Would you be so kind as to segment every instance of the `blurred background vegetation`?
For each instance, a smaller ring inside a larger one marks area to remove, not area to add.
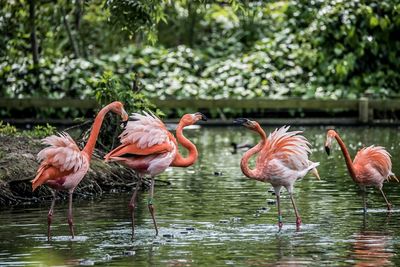
[[[279,99],[291,97],[326,99],[354,99],[364,95],[380,98],[399,97],[400,71],[400,0],[364,0],[311,0],[257,1],[221,0],[216,1],[198,0],[194,1],[182,0],[76,0],[72,1],[60,0],[10,0],[0,2],[0,97],[94,98],[108,100],[106,90],[114,90],[113,84],[121,85],[138,95],[138,103],[143,106],[146,97],[167,98],[215,99],[234,98],[262,98]],[[125,96],[130,94],[118,89]]]

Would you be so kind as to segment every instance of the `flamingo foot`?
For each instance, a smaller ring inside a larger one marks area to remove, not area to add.
[[[69,227],[72,239],[74,239],[74,227],[72,217],[69,217],[68,220]]]
[[[278,232],[280,232],[283,226],[283,222],[281,221],[279,221],[278,224],[279,229]]]
[[[280,232],[283,226],[282,217],[280,214],[278,217],[278,225],[279,229],[278,232]]]
[[[154,213],[155,209],[152,203],[152,200],[149,200],[148,208],[151,214],[151,215],[153,222],[156,233],[155,235],[158,236],[158,229]]]
[[[298,217],[296,219],[296,227],[299,228],[302,223],[301,219],[302,218]]]
[[[53,213],[51,212],[48,213],[48,219],[47,217],[48,221],[48,232],[47,230],[48,241],[50,241],[51,237],[51,226]]]
[[[387,206],[387,210],[390,211],[392,210],[393,206],[391,203],[388,203]]]

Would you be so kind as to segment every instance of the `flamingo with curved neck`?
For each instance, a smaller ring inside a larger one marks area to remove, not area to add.
[[[248,162],[251,157],[261,151],[267,141],[267,139],[266,135],[264,131],[260,126],[259,124],[256,124],[254,130],[255,131],[260,135],[261,139],[258,144],[247,151],[243,156],[240,163],[241,171],[242,169],[243,174],[252,179],[253,179],[260,181],[264,181],[261,177],[260,169],[254,168],[256,169],[250,169]]]
[[[325,145],[325,150],[329,156],[330,153],[332,142],[335,138],[338,143],[344,156],[346,165],[351,178],[355,183],[359,185],[363,192],[363,198],[364,212],[367,212],[366,191],[366,186],[373,186],[379,189],[386,203],[388,210],[391,210],[392,206],[387,199],[383,191],[383,182],[391,177],[398,181],[398,180],[392,171],[392,164],[389,153],[381,146],[372,146],[363,148],[358,151],[353,162],[351,159],[348,149],[339,135],[335,130],[328,130]]]
[[[158,229],[155,217],[155,210],[153,202],[154,188],[154,177],[162,172],[167,168],[171,166],[176,167],[187,167],[195,163],[198,157],[198,152],[195,145],[183,135],[183,129],[187,126],[195,124],[199,120],[208,120],[205,116],[199,112],[192,114],[185,114],[181,119],[176,130],[176,138],[169,132],[164,124],[153,113],[145,113],[143,114],[134,113],[132,117],[133,121],[129,121],[120,137],[121,145],[110,152],[105,156],[106,161],[116,161],[134,170],[140,177],[130,201],[129,206],[131,215],[132,235],[134,239],[134,229],[135,221],[134,212],[138,191],[141,185],[143,176],[148,175],[151,177],[151,183],[148,202],[148,208],[151,215],[156,233],[158,236]],[[187,157],[182,156],[178,150],[178,143],[188,150],[189,152]]]
[[[183,147],[187,149],[189,153],[188,153],[187,157],[183,157],[179,151],[180,150],[177,150],[175,158],[172,163],[171,166],[178,167],[187,167],[193,165],[196,160],[197,160],[198,156],[198,152],[196,146],[188,139],[183,135],[183,128],[190,125],[187,125],[181,120],[176,129],[176,139]]]
[[[50,240],[50,230],[57,191],[63,190],[68,191],[69,197],[68,222],[72,238],[74,238],[74,234],[72,212],[72,195],[76,187],[87,173],[95,145],[105,114],[111,111],[121,116],[123,120],[127,120],[128,116],[123,107],[122,103],[116,101],[102,108],[96,117],[92,127],[91,133],[87,143],[81,152],[79,148],[72,138],[66,133],[62,133],[44,138],[41,142],[49,146],[40,151],[37,156],[40,163],[36,176],[32,181],[32,187],[33,191],[42,184],[48,184],[52,189],[53,198],[50,209],[48,213],[48,240]]]
[[[300,131],[288,132],[289,127],[284,127],[277,129],[267,137],[264,131],[261,127],[258,122],[243,118],[239,118],[233,122],[242,125],[251,130],[256,132],[260,135],[261,139],[258,144],[246,152],[242,158],[240,164],[243,174],[251,179],[263,182],[269,182],[273,187],[277,198],[278,220],[279,231],[283,226],[280,205],[280,193],[282,186],[288,190],[296,216],[296,224],[298,228],[302,222],[293,196],[293,186],[295,181],[305,176],[310,170],[319,179],[318,171],[315,169],[320,163],[314,163],[308,160],[308,155],[311,153],[308,141],[302,136]],[[249,159],[257,153],[257,160],[254,168],[250,170],[249,163]]]

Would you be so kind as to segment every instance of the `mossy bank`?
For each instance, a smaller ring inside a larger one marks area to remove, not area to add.
[[[42,186],[32,193],[31,181],[34,177],[39,164],[36,159],[37,153],[44,148],[39,139],[27,136],[0,135],[0,207],[11,205],[22,204],[30,204],[48,201],[51,199],[51,192],[48,186]],[[137,178],[136,174],[132,171],[116,164],[107,164],[102,159],[104,152],[96,150],[91,161],[90,168],[82,181],[78,186],[74,193],[74,198],[89,198],[99,196],[106,192],[113,192],[128,191],[134,188]],[[65,198],[65,192],[58,196]],[[147,181],[143,184],[147,187]]]

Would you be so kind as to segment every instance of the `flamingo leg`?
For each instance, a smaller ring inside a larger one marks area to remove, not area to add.
[[[281,230],[283,225],[281,212],[280,203],[280,193],[279,193],[277,194],[276,195],[277,202],[278,216],[278,223],[279,231]]]
[[[48,223],[48,227],[47,231],[48,241],[50,241],[51,235],[51,226],[52,220],[54,209],[56,199],[56,195],[57,191],[55,190],[50,191],[52,192],[53,197],[52,201],[48,214],[48,219],[47,217]]]
[[[148,208],[152,217],[152,218],[156,233],[156,237],[158,234],[158,230],[156,221],[155,216],[154,214],[155,210],[153,203],[154,187],[155,181],[153,176],[151,179],[151,184],[149,196],[148,203]]]
[[[73,223],[72,208],[72,199],[73,191],[70,191],[69,194],[69,205],[67,219],[69,226],[70,231],[72,239],[74,239],[74,227]]]
[[[386,197],[381,187],[380,189],[379,189],[387,205],[387,209],[390,211],[392,208],[392,204],[390,203],[389,202]]]
[[[131,213],[132,232],[132,239],[134,239],[134,231],[135,223],[134,210],[136,206],[137,195],[139,190],[141,186],[142,181],[142,177],[140,175],[136,185],[135,189],[128,206]]]
[[[367,206],[366,193],[366,189],[361,190],[364,192],[362,192],[363,202],[363,210],[365,214],[367,211]]]
[[[280,203],[280,196],[281,186],[273,186],[275,193],[277,201],[276,200],[278,212],[278,226],[279,228],[278,233],[281,230],[283,225],[281,212]]]
[[[298,211],[297,206],[296,206],[294,198],[292,193],[289,193],[292,204],[295,212],[296,218],[296,225],[298,228],[301,224],[301,218]]]

